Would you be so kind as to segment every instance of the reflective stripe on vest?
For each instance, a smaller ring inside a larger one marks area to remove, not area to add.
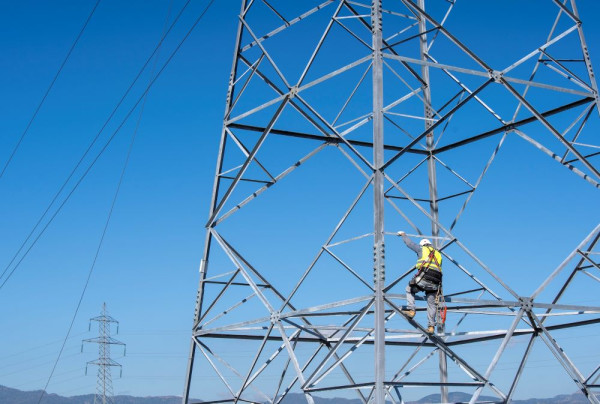
[[[436,250],[431,247],[426,245],[427,246],[422,246],[422,251],[421,256],[418,260],[417,265],[417,269],[421,269],[422,267],[427,268],[427,267],[441,272],[442,257],[440,253]],[[430,255],[433,250],[433,257],[430,258]]]

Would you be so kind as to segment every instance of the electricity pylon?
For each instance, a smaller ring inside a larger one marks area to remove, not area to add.
[[[99,353],[97,359],[87,362],[86,371],[87,375],[87,365],[94,365],[98,366],[96,391],[94,398],[94,404],[109,404],[114,403],[114,396],[112,383],[111,368],[116,367],[123,368],[120,364],[111,359],[111,345],[122,345],[125,353],[125,344],[111,337],[111,323],[116,325],[118,334],[118,321],[107,314],[106,307],[106,303],[103,303],[101,315],[90,319],[90,329],[92,320],[98,323],[99,337],[83,340],[83,342],[95,343],[98,344]]]
[[[504,145],[517,140],[534,147],[524,151],[528,156],[540,152],[572,172],[572,179],[600,189],[598,89],[575,0],[537,2],[533,15],[524,15],[521,3],[495,2],[497,9],[510,8],[508,16],[472,14],[453,25],[456,14],[467,13],[474,3],[455,1],[393,0],[242,1],[204,248],[183,398],[185,404],[195,386],[205,403],[279,403],[294,391],[313,404],[315,395],[354,395],[364,403],[403,403],[410,390],[440,394],[439,402],[449,402],[449,387],[468,391],[470,403],[485,401],[510,402],[524,379],[531,385],[528,363],[544,348],[589,402],[598,403],[600,367],[577,361],[571,353],[585,346],[595,350],[599,339],[590,337],[578,341],[579,348],[560,338],[562,331],[600,324],[600,305],[586,305],[584,296],[597,296],[600,225],[596,226],[560,264],[549,267],[536,249],[525,263],[520,259],[496,269],[467,246],[468,233],[456,227]],[[431,336],[417,318],[409,319],[402,312],[407,280],[414,272],[414,258],[404,254],[395,231],[412,229],[412,237],[430,237],[444,256],[444,288],[448,317]],[[501,18],[501,30],[486,41],[492,26],[469,32],[471,19]],[[545,275],[539,284],[519,282],[515,271]],[[519,42],[505,43],[511,29],[520,31]],[[544,22],[547,30],[535,37],[526,34]],[[598,194],[590,203],[590,217],[596,217]],[[242,348],[251,356],[233,357],[232,351]],[[498,207],[490,204],[483,209],[492,217]],[[503,248],[491,234],[489,243]]]

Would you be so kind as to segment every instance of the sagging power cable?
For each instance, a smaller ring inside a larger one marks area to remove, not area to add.
[[[42,98],[25,128],[3,167],[0,173],[0,179],[2,178],[7,169],[14,157],[22,142],[29,130],[57,80],[76,46],[83,34],[98,6],[101,0],[97,0],[97,1],[71,46],[54,77],[51,82]]]
[[[4,270],[0,276],[0,280],[6,275],[5,279],[0,285],[0,290],[12,276],[21,263],[58,214],[103,153],[123,126],[129,119],[134,111],[179,50],[183,44],[196,27],[202,18],[215,1],[211,0],[204,9],[156,75],[150,82],[145,90],[101,149],[92,161],[63,201],[14,266],[13,264],[25,247],[48,213],[68,184],[108,124],[126,97],[145,69],[152,58],[191,0],[188,0],[183,7],[176,18],[160,41],[155,49],[121,99],[86,151],[54,197],[36,224]],[[13,266],[12,270],[9,269]]]
[[[119,179],[111,204],[95,255],[89,270],[88,275],[71,321],[56,359],[54,363],[50,374],[43,389],[41,391],[37,404],[40,404],[51,381],[70,335],[84,297],[90,282],[91,276],[93,272],[105,238],[116,203],[130,159],[135,141],[143,115],[148,94],[146,90],[143,95],[143,100],[139,115],[133,132]],[[164,38],[165,33],[172,9],[173,0],[171,0],[163,28],[161,38]],[[159,44],[154,62],[149,76],[152,77],[156,68],[159,57],[159,52],[161,41]],[[158,75],[148,83],[147,89],[149,89],[158,76]]]
[[[166,37],[177,22],[189,4],[191,0],[188,0],[184,5],[165,34],[162,36],[152,52],[138,72],[136,76],[109,115],[100,129],[92,140],[83,154],[59,189],[26,238],[12,258],[0,276],[1,280],[22,251],[22,250],[38,228],[46,216],[75,174],[95,144],[126,98],[145,70]]]

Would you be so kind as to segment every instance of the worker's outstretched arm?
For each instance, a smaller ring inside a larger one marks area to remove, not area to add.
[[[420,254],[421,250],[420,246],[417,244],[411,241],[409,237],[402,231],[398,232],[398,233],[402,238],[407,247],[414,251],[415,253]]]

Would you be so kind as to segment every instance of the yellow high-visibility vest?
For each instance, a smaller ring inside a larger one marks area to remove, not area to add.
[[[423,269],[430,268],[441,272],[442,257],[440,253],[432,247],[428,245],[424,245],[426,246],[422,246],[422,251],[421,256],[418,260],[416,268],[420,270],[423,266]],[[433,257],[430,257],[432,251],[433,253]]]

